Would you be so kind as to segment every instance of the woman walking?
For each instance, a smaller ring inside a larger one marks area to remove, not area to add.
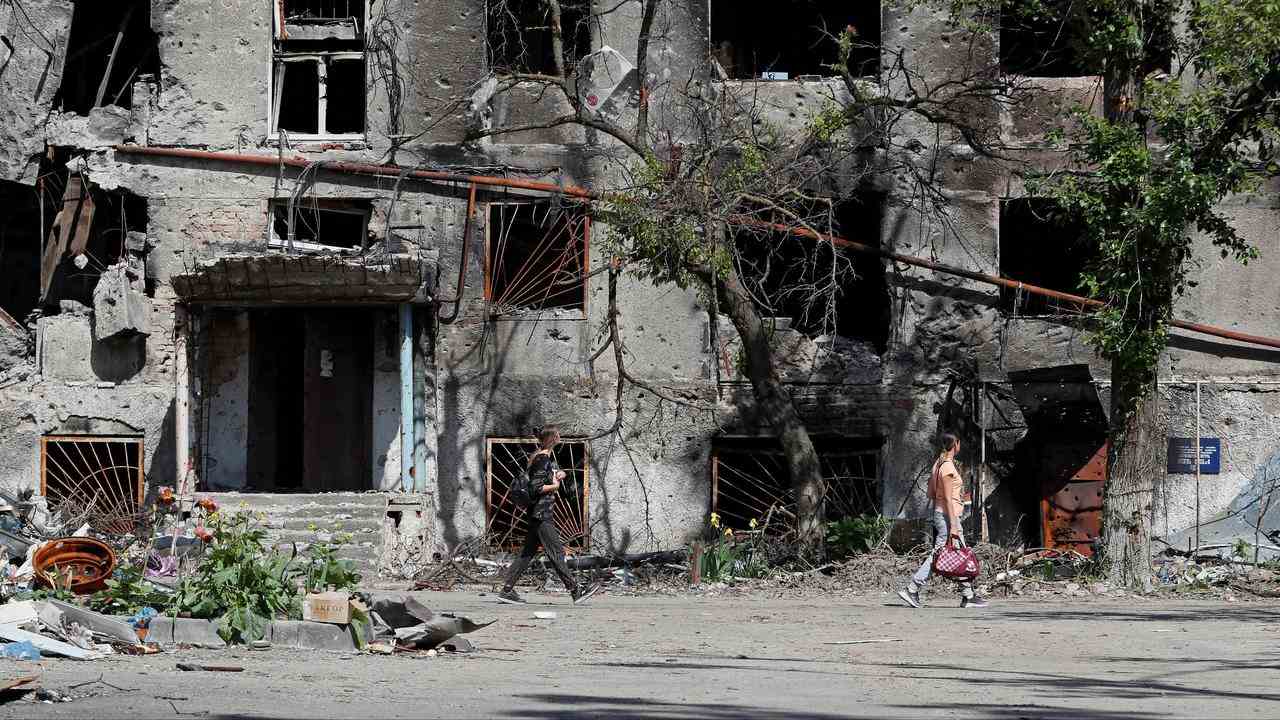
[[[515,584],[527,569],[541,547],[561,580],[570,592],[573,603],[582,603],[592,596],[600,587],[594,584],[583,587],[578,584],[566,565],[563,547],[553,519],[553,512],[556,496],[566,475],[556,462],[553,451],[560,442],[560,434],[555,426],[547,426],[539,435],[538,450],[530,457],[527,472],[540,488],[539,495],[526,512],[527,534],[521,553],[511,565],[503,588],[497,598],[503,603],[524,603],[523,599],[514,590]]]
[[[960,544],[964,543],[962,527],[960,521],[964,506],[963,491],[963,481],[955,463],[955,458],[960,449],[960,441],[955,435],[944,433],[940,439],[938,456],[933,465],[928,488],[928,497],[932,507],[933,548],[909,582],[906,588],[897,592],[903,601],[915,608],[922,607],[918,591],[931,577],[934,557],[950,538]],[[959,581],[961,596],[960,608],[987,608],[987,603],[975,594],[972,580]]]

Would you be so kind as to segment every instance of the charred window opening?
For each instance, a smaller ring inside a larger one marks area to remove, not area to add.
[[[790,0],[786,2],[743,2],[739,0],[712,0],[710,21],[713,56],[728,79],[794,79],[804,76],[831,76],[837,74],[830,66],[838,60],[838,36],[851,27],[857,35],[846,61],[854,76],[877,76],[880,69],[881,11],[879,2],[851,2],[835,0]]]
[[[1003,199],[1000,208],[1000,272],[1003,277],[1061,292],[1079,294],[1082,275],[1095,256],[1082,238],[1082,228],[1074,219],[1068,216],[1051,200],[1043,198]],[[1001,288],[1001,308],[1006,314],[1028,316],[1071,314],[1079,312],[1075,304],[1025,292],[1012,288]]]
[[[1084,3],[1067,0],[1045,0],[1039,3],[1006,2],[1001,13],[1000,32],[1000,65],[1003,72],[1034,77],[1074,77],[1100,75],[1102,71],[1100,59],[1091,56],[1088,50],[1088,38],[1101,18]],[[1149,9],[1144,45],[1147,56],[1144,65],[1146,72],[1170,69],[1173,37],[1172,22],[1176,0],[1158,0]]]
[[[150,25],[150,3],[143,0],[133,0],[129,2],[75,2],[61,83],[54,102],[65,110],[86,116],[92,108],[104,105],[115,105],[127,108],[133,107],[132,87],[134,82],[148,77],[159,78],[160,66],[157,37]]]
[[[272,134],[283,131],[296,137],[342,137],[363,135],[366,124],[366,107],[365,4],[354,0],[307,0],[283,3],[283,14],[276,17],[277,28],[273,79]]]
[[[489,438],[486,444],[486,535],[490,547],[516,551],[523,543],[527,526],[525,509],[517,506],[510,496],[512,482],[527,466],[530,457],[537,448],[537,441],[531,438]],[[566,550],[571,553],[580,553],[589,550],[590,537],[588,521],[589,476],[588,447],[584,440],[565,440],[554,451],[557,462],[566,475],[555,501],[552,516]]]
[[[64,301],[93,306],[93,293],[99,278],[108,267],[129,257],[129,252],[141,253],[145,248],[132,247],[130,236],[145,238],[147,223],[147,200],[123,190],[104,191],[93,186],[84,175],[73,173],[61,176],[53,173],[43,178],[45,198],[59,198],[51,209],[53,217],[42,251],[40,278],[40,304],[46,314],[55,314]]]
[[[50,509],[58,512],[69,525],[88,523],[97,530],[116,534],[131,534],[140,518],[144,483],[143,438],[107,436],[46,436],[41,438],[40,477],[42,494],[46,497]]]
[[[543,0],[487,0],[487,39],[490,67],[496,72],[506,74],[521,73],[556,74],[556,61],[553,40],[552,20],[548,4]],[[591,51],[591,34],[590,30],[591,4],[586,0],[561,0],[561,23],[566,75],[579,60]]]
[[[795,497],[785,457],[776,438],[745,438],[718,438],[714,441],[711,460],[712,510],[720,516],[723,524],[735,529],[746,529],[753,520],[762,525],[768,520],[770,533],[782,534],[795,528]],[[879,438],[854,438],[816,435],[813,439],[827,488],[824,509],[825,518],[830,522],[850,517],[880,514],[880,450],[883,443]]]
[[[290,225],[289,201],[283,199],[271,201],[271,233],[270,242],[272,246],[306,250],[363,249],[369,245],[368,222],[372,209],[371,202],[358,200],[324,199],[309,198],[294,204],[292,235]]]
[[[835,249],[828,243],[779,231],[762,232],[755,227],[743,226],[734,234],[739,273],[755,299],[758,310],[767,316],[789,318],[793,329],[814,337],[831,333],[869,343],[881,354],[886,350],[889,335],[891,305],[883,260],[879,256]],[[834,208],[834,230],[837,235],[869,246],[880,247],[883,195],[865,192],[838,204]],[[811,218],[815,227],[825,229],[828,220],[815,210]],[[765,218],[783,224],[791,224],[786,218]]]
[[[548,202],[496,203],[490,205],[487,233],[485,288],[486,296],[500,315],[532,310],[585,310],[587,257],[589,219],[582,207],[561,205]]]
[[[38,187],[0,180],[0,207],[6,210],[0,214],[0,278],[0,308],[20,324],[39,305],[40,288],[41,245],[48,228],[41,226],[41,207]]]

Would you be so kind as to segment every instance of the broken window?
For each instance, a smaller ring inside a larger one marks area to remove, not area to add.
[[[1066,293],[1079,294],[1081,275],[1095,255],[1082,240],[1082,228],[1072,218],[1061,212],[1053,201],[1042,198],[1004,199],[1000,206],[1000,274],[1006,278]],[[1076,304],[1029,293],[1013,288],[1001,288],[1001,309],[1011,315],[1055,315],[1079,312]]]
[[[40,293],[41,244],[46,231],[41,225],[40,199],[36,187],[0,180],[0,206],[6,210],[0,214],[0,278],[0,308],[18,323],[22,323],[31,311],[37,307]]]
[[[829,66],[837,61],[839,35],[851,27],[857,36],[846,60],[854,76],[878,76],[880,64],[881,11],[879,2],[848,2],[844,0],[789,0],[785,2],[743,2],[739,0],[711,0],[710,21],[713,56],[728,79],[794,79],[806,76],[832,76],[837,73]]]
[[[275,22],[277,27],[273,78],[272,135],[282,130],[295,139],[362,136],[365,130],[366,79],[366,61],[364,44],[365,6],[360,0],[292,0],[281,3]]]
[[[147,203],[145,199],[122,190],[103,191],[92,185],[85,176],[78,173],[64,174],[53,172],[42,178],[46,197],[61,197],[52,209],[53,219],[43,246],[40,273],[40,304],[47,311],[56,311],[64,300],[93,306],[93,293],[99,278],[106,269],[135,252],[139,255],[145,250],[145,234],[147,223]]]
[[[74,527],[87,522],[97,530],[119,535],[132,532],[139,518],[144,488],[143,438],[108,436],[46,436],[41,438],[40,474],[42,494],[46,497],[50,510],[58,512],[67,525]]]
[[[308,198],[295,203],[290,227],[289,201],[284,199],[273,200],[271,204],[271,224],[270,245],[302,250],[362,249],[368,245],[368,222],[371,212],[371,205],[368,201]]]
[[[1034,77],[1074,77],[1099,75],[1102,71],[1100,59],[1089,55],[1089,39],[1101,17],[1085,3],[1068,0],[1043,0],[1035,4],[1020,1],[1004,3],[1000,25],[1000,64],[1003,72]],[[1160,70],[1168,71],[1171,63],[1173,36],[1172,20],[1177,0],[1158,0],[1147,7],[1143,43],[1146,53],[1145,72]]]
[[[753,520],[762,525],[767,521],[770,534],[782,534],[795,527],[795,498],[785,457],[775,438],[745,437],[741,438],[717,438],[713,444],[711,476],[711,507],[729,528],[747,529]],[[824,505],[824,516],[829,522],[850,517],[880,514],[879,460],[881,441],[876,438],[813,437],[827,489]]]
[[[742,226],[734,236],[739,273],[750,290],[760,312],[769,317],[790,318],[790,327],[812,337],[834,332],[837,336],[869,342],[879,354],[886,349],[889,335],[891,307],[883,260],[879,256],[834,249],[828,243],[780,231],[763,231],[753,226]],[[880,247],[883,195],[862,192],[834,206],[834,233],[842,237],[871,247]],[[811,216],[813,226],[825,230],[828,222],[824,212],[815,209]],[[791,224],[787,218],[761,218],[783,224]]]
[[[537,440],[530,438],[489,438],[486,444],[486,537],[491,547],[513,550],[520,548],[524,542],[527,525],[525,508],[518,506],[510,496],[512,483],[526,468],[530,457],[537,448]],[[582,440],[564,440],[554,451],[557,463],[566,474],[553,509],[553,519],[566,550],[570,553],[580,553],[589,550],[588,502],[589,488],[588,445]]]
[[[133,106],[132,87],[134,82],[149,77],[158,80],[160,69],[157,38],[150,25],[150,3],[145,0],[129,0],[125,2],[75,2],[61,82],[55,101],[64,110],[87,116],[92,108],[104,105],[115,105],[128,108]]]
[[[490,66],[495,72],[507,74],[514,73],[557,74],[551,13],[546,0],[487,0],[487,39]],[[592,50],[589,20],[591,16],[591,4],[586,0],[561,0],[561,23],[566,75],[571,73],[578,60]]]
[[[485,295],[499,315],[524,310],[584,310],[586,293],[587,246],[589,235],[589,218],[581,206],[540,201],[523,203],[494,203],[490,205],[487,238]]]

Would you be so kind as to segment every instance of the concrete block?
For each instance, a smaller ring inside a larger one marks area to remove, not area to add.
[[[174,630],[175,624],[174,619],[166,616],[157,616],[152,618],[149,624],[145,642],[150,643],[157,643],[165,646],[174,644]]]
[[[271,636],[273,644],[285,646],[321,650],[352,651],[356,649],[349,627],[315,622],[291,621],[275,621],[271,626]]]
[[[190,618],[178,618],[174,620],[173,633],[173,643],[179,645],[190,645],[205,648],[225,648],[227,643],[217,634],[215,622],[209,620]]]
[[[135,335],[150,335],[150,309],[147,299],[140,290],[134,287],[129,274],[133,271],[124,263],[118,263],[107,268],[100,277],[93,293],[95,333],[96,337],[101,340],[118,338],[127,339]]]

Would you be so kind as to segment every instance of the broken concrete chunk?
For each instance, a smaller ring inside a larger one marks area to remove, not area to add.
[[[127,339],[137,335],[149,335],[150,310],[148,301],[144,294],[135,288],[130,276],[130,269],[126,263],[118,263],[107,268],[102,274],[94,290],[94,306],[95,334],[98,339]]]

